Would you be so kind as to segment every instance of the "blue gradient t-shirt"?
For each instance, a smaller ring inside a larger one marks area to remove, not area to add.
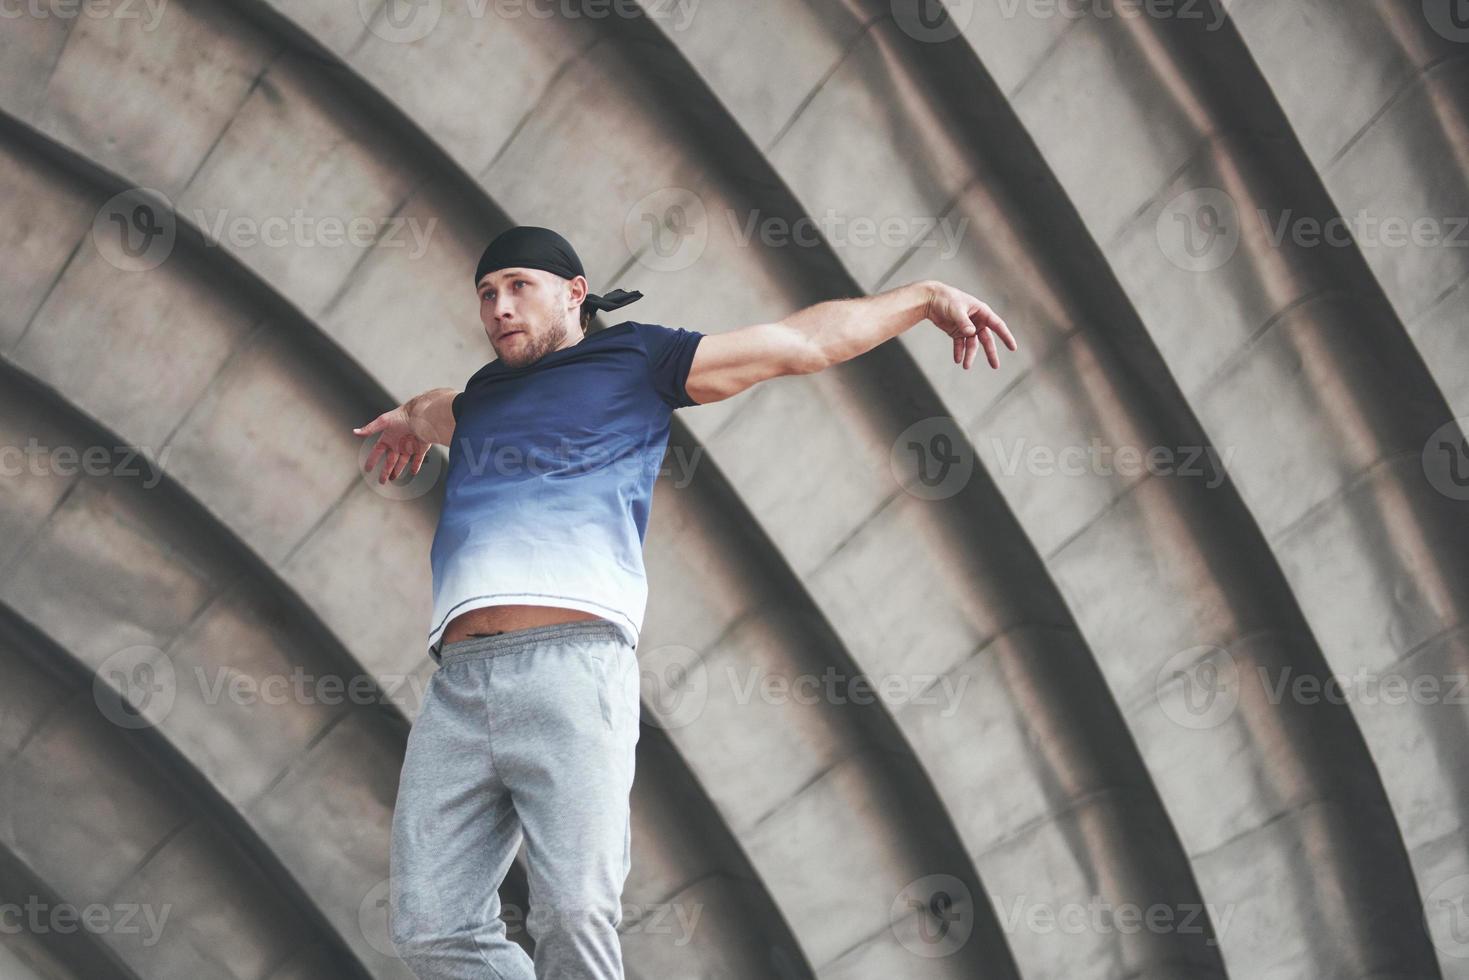
[[[440,653],[443,630],[453,618],[472,609],[503,604],[558,606],[594,613],[618,625],[632,646],[637,644],[648,597],[643,548],[655,480],[666,450],[673,410],[694,405],[684,386],[701,332],[625,320],[517,370],[495,359],[476,372],[452,402],[456,428],[451,440],[443,506],[431,548],[433,610],[428,642],[431,655]]]

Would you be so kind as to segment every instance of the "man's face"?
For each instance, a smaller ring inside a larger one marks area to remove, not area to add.
[[[543,270],[512,267],[489,273],[478,284],[480,318],[497,357],[509,367],[518,368],[534,363],[547,353],[571,345],[580,340],[579,309],[588,287],[584,277],[567,280]]]

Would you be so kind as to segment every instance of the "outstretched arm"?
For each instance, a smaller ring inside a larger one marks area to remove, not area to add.
[[[813,373],[856,357],[926,319],[952,337],[954,362],[969,370],[981,346],[992,368],[999,368],[996,334],[1012,352],[1018,347],[1006,324],[988,305],[973,296],[936,280],[923,280],[867,297],[826,301],[806,307],[781,320],[704,336],[696,349],[685,386],[691,398],[700,405],[730,397],[763,380],[784,375]]]

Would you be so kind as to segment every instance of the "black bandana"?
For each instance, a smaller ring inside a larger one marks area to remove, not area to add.
[[[502,232],[486,248],[477,266],[474,282],[477,287],[486,274],[502,269],[516,267],[543,270],[569,280],[585,274],[580,260],[569,241],[552,230],[534,226],[517,226]],[[583,308],[606,312],[619,308],[642,298],[641,292],[614,289],[603,295],[588,293],[583,302]]]

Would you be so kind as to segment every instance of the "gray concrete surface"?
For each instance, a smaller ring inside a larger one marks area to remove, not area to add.
[[[166,477],[4,477],[0,598],[13,620],[99,677],[150,645],[154,662],[255,680],[290,670],[361,675],[381,697],[333,708],[303,699],[250,707],[179,698],[139,758],[118,764],[105,737],[78,738],[42,784],[117,841],[145,840],[147,827],[76,788],[99,765],[173,773],[175,819],[221,827],[143,870],[143,885],[193,902],[237,889],[241,851],[312,911],[291,930],[262,929],[249,902],[229,915],[216,973],[190,973],[187,927],[145,956],[110,934],[68,949],[41,935],[3,954],[77,976],[81,956],[112,957],[121,976],[320,976],[320,959],[268,975],[302,941],[376,977],[404,976],[362,909],[386,876],[385,826],[426,660],[427,550],[439,497],[432,476],[389,493],[360,477],[351,426],[425,387],[460,384],[489,356],[466,281],[481,243],[509,222],[551,225],[575,241],[596,287],[643,289],[628,317],[718,332],[817,301],[937,277],[991,300],[1022,337],[1001,375],[955,370],[943,338],[926,325],[848,365],[681,412],[649,535],[644,711],[625,940],[629,977],[1469,978],[1466,741],[1466,498],[1464,321],[1465,254],[1446,242],[1390,245],[1359,220],[1339,245],[1302,239],[1300,218],[1427,218],[1445,236],[1468,210],[1463,35],[1451,3],[1266,4],[1079,18],[1066,4],[764,1],[626,5],[635,17],[470,1],[173,0],[103,16],[10,18],[3,48],[4,242],[16,259],[0,290],[6,444],[146,446]],[[29,828],[0,849],[13,880],[78,903],[93,855]],[[121,252],[112,196],[136,186],[163,194],[167,255]],[[906,682],[909,697],[749,698],[745,683],[830,676]],[[269,243],[241,231],[291,217],[366,221],[367,234],[330,242],[322,224]],[[1174,467],[1056,466],[1094,446],[1162,453]],[[957,452],[963,474],[933,492],[917,480],[913,444]],[[1428,698],[1383,698],[1388,678],[1437,685]],[[9,780],[43,779],[22,754],[0,764]],[[897,223],[893,239],[863,240],[858,221]],[[1335,674],[1352,684],[1345,699],[1310,695]],[[6,792],[0,825],[33,813]],[[1119,909],[1163,916],[1129,929]]]

